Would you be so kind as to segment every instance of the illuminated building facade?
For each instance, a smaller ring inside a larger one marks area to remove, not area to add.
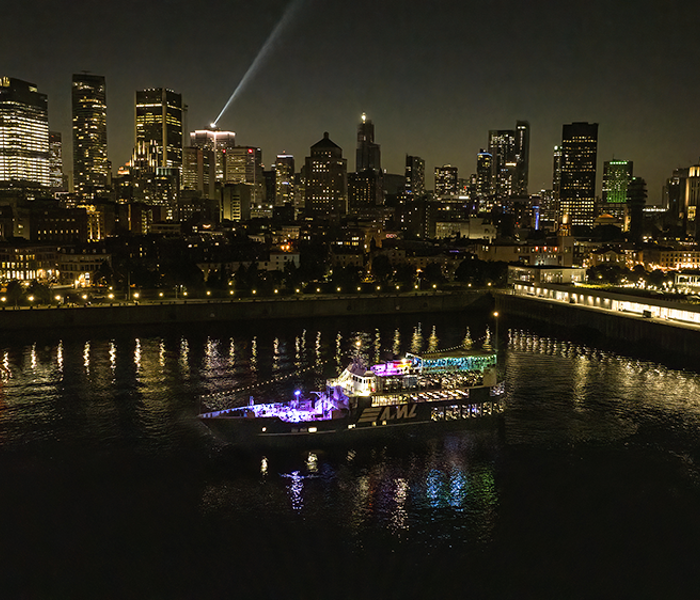
[[[558,201],[559,197],[561,181],[562,152],[562,147],[559,145],[555,145],[553,153],[553,178],[552,189],[554,197]]]
[[[144,142],[148,145],[154,144],[158,157],[157,162],[159,167],[181,168],[182,164],[183,129],[183,112],[181,95],[173,91],[163,88],[155,88],[136,92],[135,121],[135,143]]]
[[[286,204],[293,204],[294,196],[294,188],[295,166],[294,158],[292,155],[283,154],[277,155],[274,167],[275,179],[275,206],[283,206]]]
[[[481,149],[477,155],[476,180],[476,192],[479,199],[484,208],[488,208],[488,199],[493,193],[493,179],[492,168],[493,158],[491,154],[484,149]]]
[[[425,160],[419,157],[407,155],[405,163],[405,184],[404,193],[409,197],[417,197],[422,196],[425,192]]]
[[[363,113],[358,127],[357,136],[356,163],[356,172],[359,173],[368,169],[376,171],[381,171],[381,167],[380,146],[374,142],[374,126],[371,120],[366,119],[366,114]]]
[[[604,162],[602,199],[605,204],[615,204],[626,203],[628,186],[633,174],[633,161],[625,161],[613,160]]]
[[[237,146],[225,150],[225,172],[224,183],[245,183],[255,185],[263,185],[263,178],[262,153],[260,148],[243,146]]]
[[[368,217],[376,216],[377,208],[382,206],[383,202],[382,183],[382,172],[371,169],[367,169],[361,172],[353,173],[348,173],[348,212],[354,215]]]
[[[458,194],[458,168],[450,165],[445,165],[441,167],[435,167],[434,173],[435,175],[435,192],[436,196],[450,196]]]
[[[190,146],[213,151],[215,156],[215,173],[216,181],[225,181],[225,163],[224,156],[226,151],[236,147],[236,134],[232,131],[223,131],[214,127],[208,129],[196,130],[190,133]]]
[[[97,188],[106,188],[109,177],[109,165],[107,153],[106,86],[104,76],[81,73],[72,75],[72,121],[73,143],[73,186],[75,191],[87,195]]]
[[[515,153],[516,145],[516,135],[514,130],[489,130],[489,152],[492,157],[492,179],[493,191],[497,198],[502,199],[509,198],[513,192],[517,161]]]
[[[202,197],[210,198],[214,198],[214,192],[216,176],[216,172],[215,155],[213,150],[204,148],[190,146],[183,148],[182,190],[189,190],[198,191]]]
[[[238,146],[224,150],[224,184],[243,184],[250,187],[251,207],[254,216],[271,216],[272,207],[266,203],[265,194],[265,181],[263,173],[262,153],[260,148],[243,146]]]
[[[53,191],[65,191],[65,178],[63,169],[62,136],[60,132],[51,131],[49,134],[49,153],[50,175],[50,186]]]
[[[9,182],[18,182],[46,187],[50,186],[49,136],[47,95],[39,93],[35,84],[13,78],[3,77],[0,80],[0,181]]]
[[[683,204],[683,218],[686,234],[700,240],[700,165],[694,165],[688,168],[688,174],[685,180],[685,186]]]
[[[310,148],[310,156],[306,158],[305,167],[306,186],[305,191],[305,211],[308,216],[323,219],[338,220],[347,213],[348,201],[347,166],[347,160],[342,157],[342,149],[329,138],[329,133],[325,132],[324,137]]]
[[[528,121],[516,121],[515,138],[515,179],[513,187],[513,194],[524,197],[528,195],[529,160],[530,126]]]
[[[598,128],[598,123],[578,122],[564,125],[562,132],[560,187],[559,191],[560,203],[560,218],[567,221],[570,226],[592,226],[594,219]]]

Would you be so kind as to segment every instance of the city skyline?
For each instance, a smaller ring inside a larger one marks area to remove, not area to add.
[[[240,96],[221,117],[219,127],[236,131],[238,144],[261,147],[267,169],[283,151],[301,162],[325,130],[349,158],[354,151],[357,122],[364,111],[376,126],[375,140],[382,148],[382,165],[389,173],[402,173],[406,154],[424,158],[431,190],[433,168],[446,164],[458,166],[460,178],[475,173],[477,152],[488,145],[488,131],[509,128],[519,119],[531,122],[529,192],[551,187],[553,147],[561,143],[562,124],[581,121],[600,123],[597,194],[601,193],[602,162],[618,157],[635,161],[635,171],[649,183],[649,203],[659,203],[661,185],[675,168],[698,164],[700,145],[695,141],[700,119],[693,107],[700,84],[684,74],[684,65],[694,64],[700,51],[688,42],[700,14],[698,7],[686,2],[651,2],[642,10],[630,1],[608,5],[597,1],[570,8],[549,1],[528,7],[507,1],[471,6],[447,1],[438,12],[423,3],[387,1],[378,6],[362,1],[349,5],[303,0],[273,44]],[[64,8],[45,1],[41,10],[15,6],[0,7],[0,17],[13,26],[0,42],[3,74],[35,83],[41,93],[48,94],[50,127],[64,136],[64,156],[70,156],[70,86],[72,74],[87,70],[106,79],[109,90],[108,119],[109,157],[115,169],[129,159],[133,149],[133,104],[136,90],[161,86],[176,91],[188,107],[186,133],[206,126],[217,116],[291,3],[273,0],[250,6],[235,2],[212,2],[194,7],[179,1],[143,4],[103,2],[98,7],[79,0]]]

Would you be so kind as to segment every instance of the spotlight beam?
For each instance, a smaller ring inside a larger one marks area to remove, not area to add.
[[[305,0],[293,0],[287,7],[282,17],[268,37],[261,49],[217,117],[211,125],[217,126],[218,122],[226,111],[235,100],[238,95],[252,78],[270,53],[275,43],[277,38],[284,30],[299,10]]]

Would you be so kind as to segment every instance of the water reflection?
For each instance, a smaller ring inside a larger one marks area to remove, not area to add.
[[[61,458],[64,465],[96,452],[135,452],[140,457],[162,457],[165,464],[178,462],[184,445],[206,465],[197,494],[203,509],[227,516],[246,510],[255,517],[294,517],[340,527],[359,543],[376,531],[403,542],[409,535],[429,547],[440,538],[456,544],[463,540],[489,541],[498,519],[502,485],[496,459],[503,449],[525,446],[567,448],[578,443],[635,443],[646,429],[671,422],[672,435],[700,440],[700,379],[696,373],[679,371],[564,340],[514,330],[508,331],[508,346],[503,348],[509,397],[503,433],[493,431],[426,434],[394,445],[380,439],[376,443],[321,451],[247,452],[221,467],[212,459],[224,444],[196,421],[197,402],[206,394],[215,393],[222,402],[246,402],[266,388],[250,388],[273,380],[270,397],[285,397],[300,382],[307,391],[324,382],[316,366],[321,362],[342,367],[358,353],[366,362],[376,362],[389,348],[395,354],[424,348],[423,325],[411,321],[361,329],[358,323],[305,329],[296,324],[284,324],[272,332],[237,329],[183,335],[58,341],[51,345],[19,344],[0,348],[5,405],[0,414],[0,443],[3,449]],[[436,324],[426,318],[427,348],[456,346],[485,331],[481,323]]]

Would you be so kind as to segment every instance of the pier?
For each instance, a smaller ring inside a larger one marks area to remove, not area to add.
[[[648,354],[661,355],[686,361],[700,359],[700,305],[691,303],[644,297],[583,287],[551,284],[517,284],[510,290],[500,290],[494,293],[496,308],[506,319],[527,319],[569,332],[573,331],[594,342],[601,341],[621,349],[627,349]]]

